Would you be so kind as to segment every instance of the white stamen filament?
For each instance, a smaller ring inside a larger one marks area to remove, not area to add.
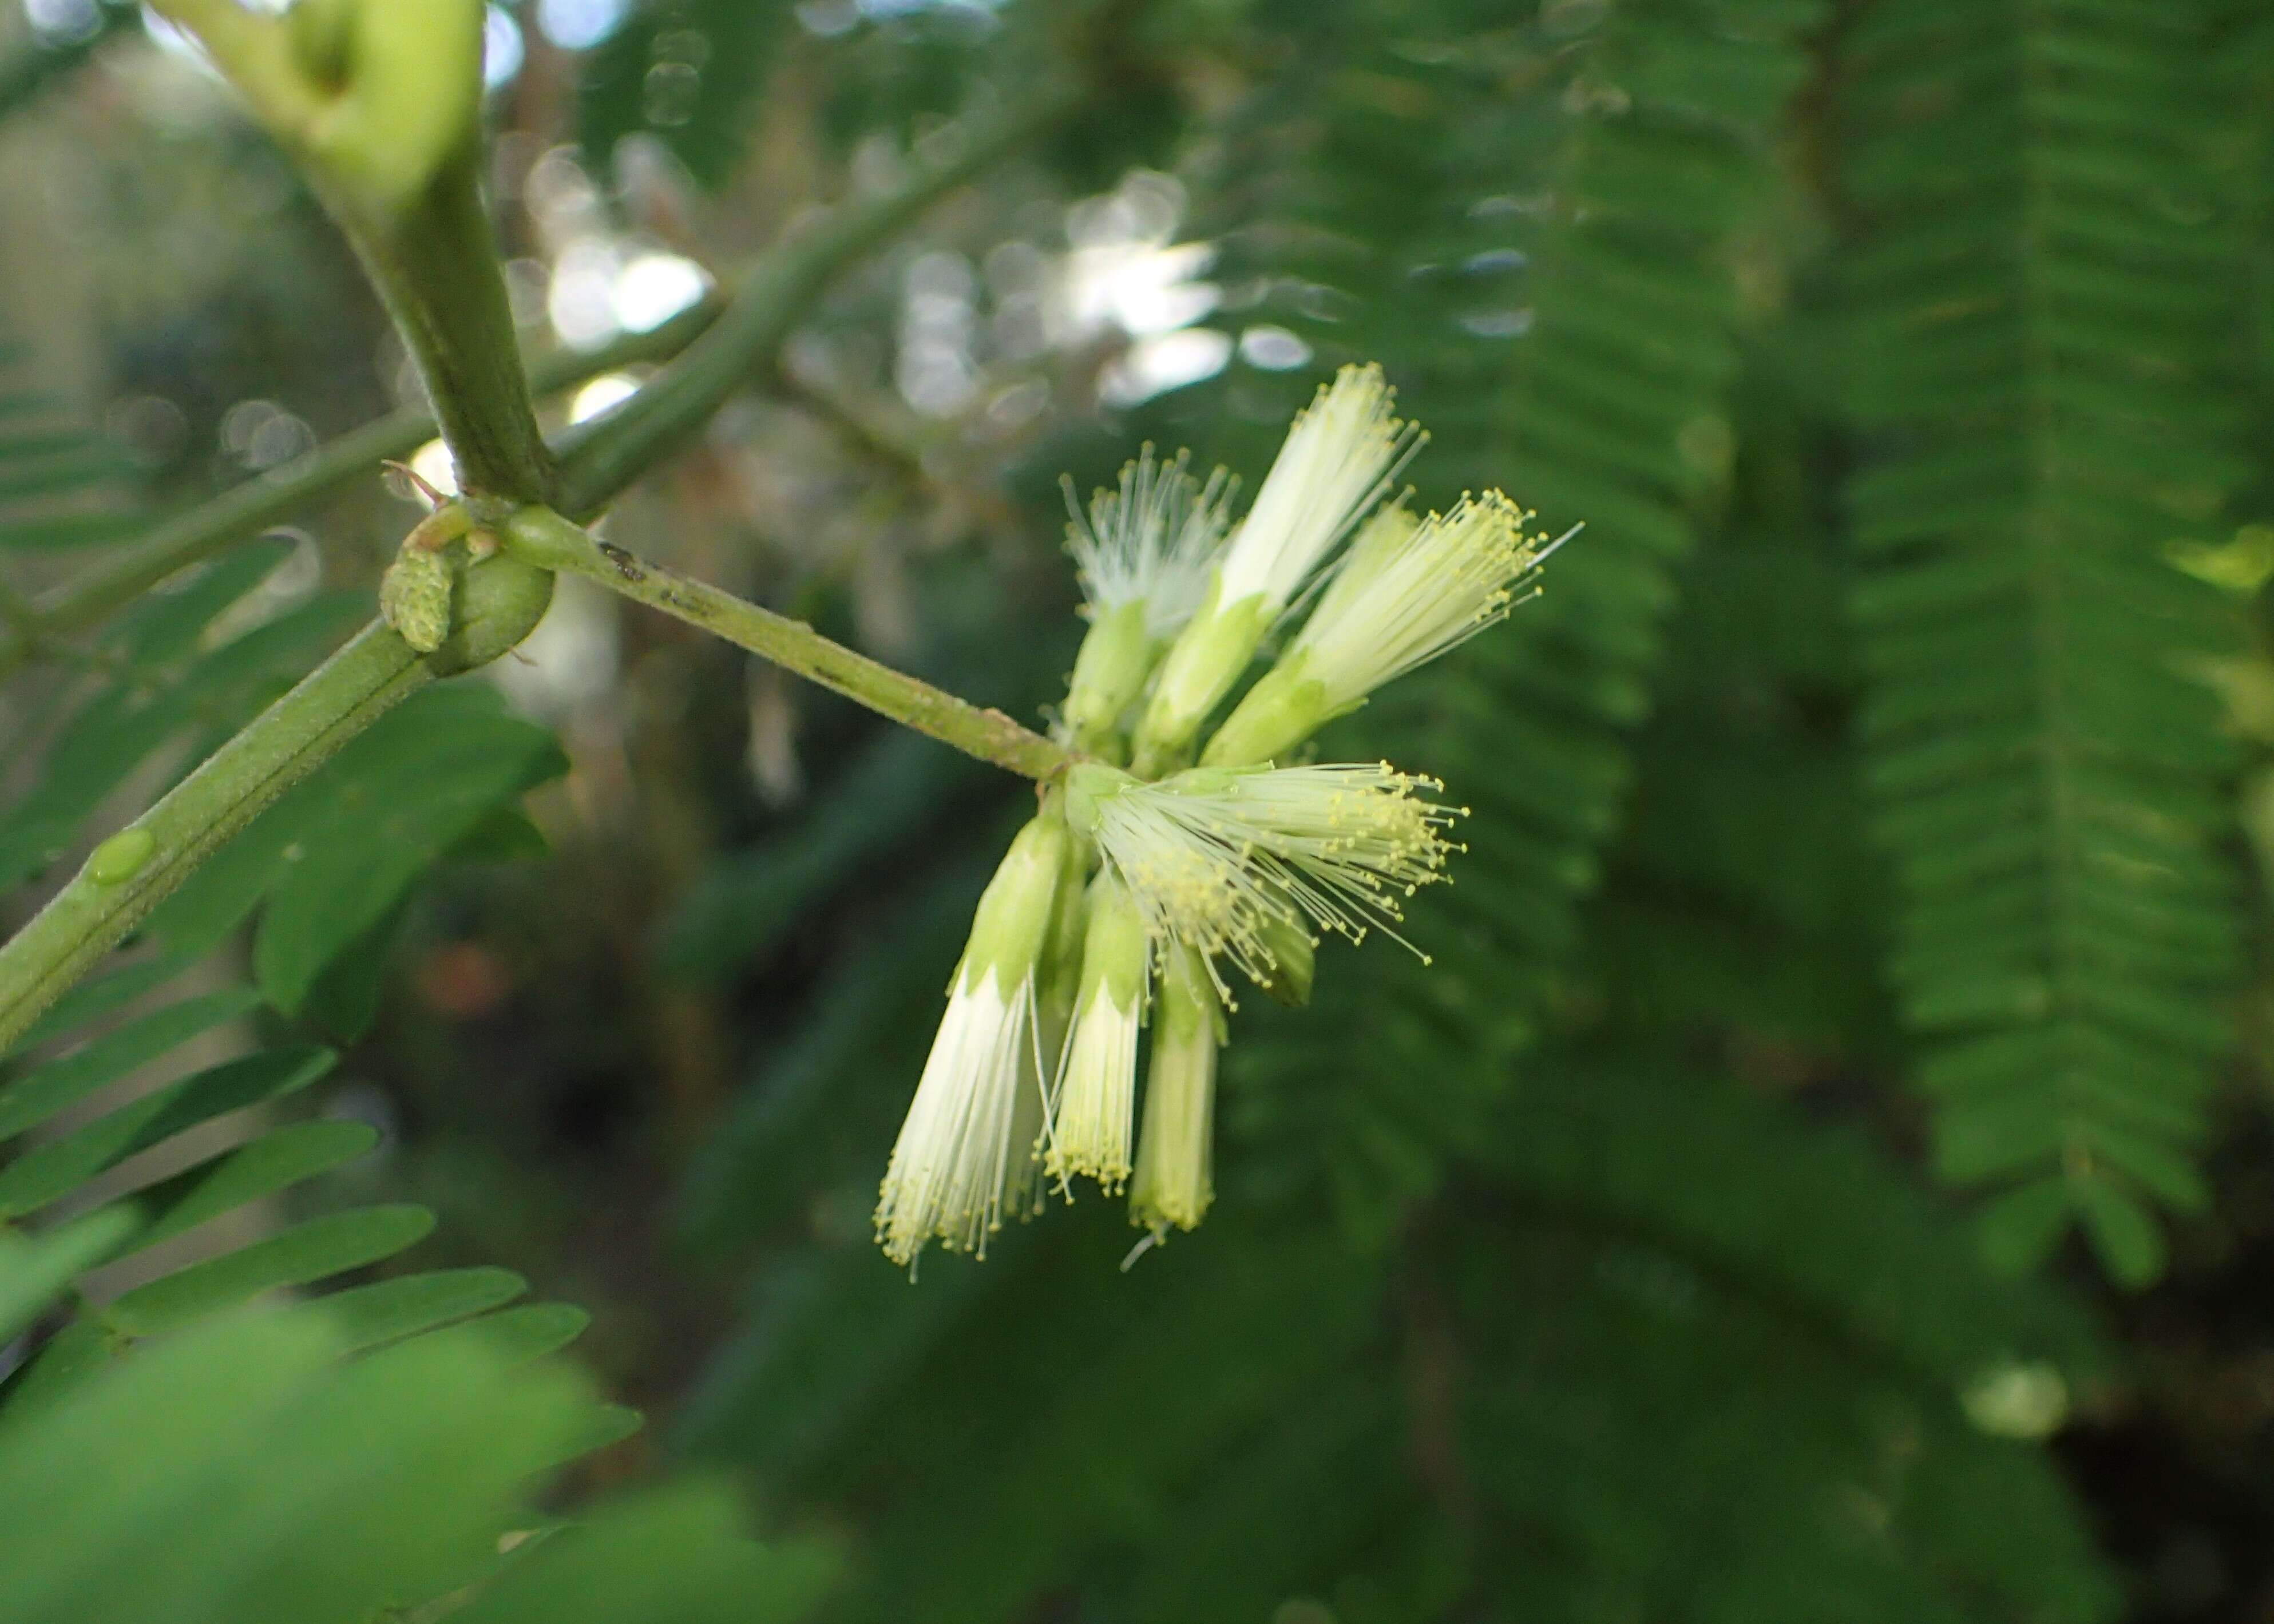
[[[1039,1192],[1037,1154],[1044,1105],[1038,1064],[1035,994],[1031,974],[1006,995],[991,972],[968,978],[960,972],[884,1177],[875,1221],[877,1237],[890,1259],[907,1266],[930,1240],[984,1258],[989,1236],[1001,1228],[1005,1214],[1023,1216],[1034,1208]]]
[[[1307,657],[1300,669],[1326,685],[1328,710],[1338,710],[1438,657],[1509,614],[1548,550],[1546,533],[1526,536],[1523,525],[1533,515],[1495,490],[1474,500],[1465,496],[1448,515],[1431,515],[1417,526],[1379,518],[1345,557],[1291,649],[1290,660]]]
[[[1403,918],[1402,903],[1422,885],[1444,878],[1443,867],[1456,846],[1442,834],[1461,813],[1418,794],[1442,788],[1434,780],[1398,773],[1384,763],[1193,771],[1151,784],[1125,778],[1096,797],[1096,838],[1106,859],[1135,898],[1156,944],[1184,944],[1206,955],[1219,993],[1231,996],[1213,961],[1226,957],[1259,984],[1269,982],[1277,963],[1268,941],[1273,923],[1310,925],[1359,940],[1375,927],[1412,949],[1393,928]]]
[[[1186,470],[1186,453],[1166,463],[1156,462],[1148,445],[1136,460],[1123,467],[1116,490],[1096,492],[1086,515],[1075,503],[1070,481],[1065,485],[1070,520],[1067,545],[1076,561],[1085,598],[1095,610],[1144,602],[1147,630],[1155,638],[1169,637],[1189,620],[1204,595],[1209,575],[1229,525],[1230,475],[1219,468],[1203,485]]]
[[[1139,1034],[1142,1020],[1141,1000],[1122,1008],[1102,982],[1077,1014],[1061,1067],[1055,1097],[1050,1145],[1044,1169],[1064,1192],[1075,1175],[1095,1178],[1108,1194],[1118,1194],[1129,1177]]]
[[[1261,593],[1275,613],[1294,601],[1330,552],[1369,507],[1381,497],[1423,439],[1419,429],[1392,416],[1392,395],[1378,365],[1344,366],[1297,418],[1224,559],[1219,601],[1228,606]]]

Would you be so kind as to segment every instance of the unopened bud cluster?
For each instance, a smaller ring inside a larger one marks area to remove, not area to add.
[[[1291,1004],[1310,997],[1314,951],[1324,935],[1397,934],[1406,898],[1445,876],[1460,811],[1436,800],[1441,785],[1386,764],[1283,764],[1321,726],[1502,617],[1528,594],[1552,544],[1524,529],[1531,515],[1496,491],[1417,519],[1400,504],[1377,509],[1422,436],[1397,417],[1378,368],[1347,366],[1299,417],[1243,521],[1230,522],[1231,481],[1144,455],[1074,517],[1069,532],[1090,623],[1060,715],[1059,737],[1084,757],[1051,786],[983,896],[940,1029],[884,1180],[876,1227],[888,1256],[910,1264],[928,1242],[981,1254],[1006,1214],[1027,1214],[1080,1177],[1128,1199],[1133,1221],[1156,1237],[1198,1224],[1213,1201],[1215,1086],[1238,975]],[[1211,732],[1268,641],[1308,604],[1308,616]]]

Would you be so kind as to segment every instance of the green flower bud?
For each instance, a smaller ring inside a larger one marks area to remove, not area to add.
[[[500,554],[465,568],[457,579],[455,625],[448,640],[434,654],[431,665],[442,674],[454,674],[486,665],[519,644],[538,624],[550,603],[554,585],[553,574]]]
[[[283,19],[290,36],[293,56],[302,71],[322,85],[335,88],[345,84],[351,70],[354,32],[361,0],[296,0]]]
[[[1148,629],[1147,603],[1139,599],[1096,610],[1078,656],[1063,712],[1065,738],[1077,748],[1102,756],[1118,756],[1122,747],[1118,729],[1121,718],[1137,702],[1157,657],[1158,646]]]
[[[365,200],[389,212],[400,211],[421,191],[448,157],[475,135],[481,94],[486,7],[478,0],[363,0],[350,10],[331,0],[296,34],[303,68],[338,90],[310,132],[310,145],[333,171],[353,185]]]
[[[1132,1222],[1159,1235],[1171,1227],[1189,1229],[1197,1227],[1213,1201],[1213,1120],[1218,1051],[1224,1040],[1224,1016],[1209,973],[1197,952],[1182,948],[1165,960],[1157,996],[1144,1118],[1130,1192]]]

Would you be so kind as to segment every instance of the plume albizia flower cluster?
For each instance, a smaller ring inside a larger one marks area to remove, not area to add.
[[[886,1254],[909,1266],[930,1242],[981,1255],[1001,1224],[1088,1180],[1128,1200],[1133,1221],[1153,1239],[1199,1224],[1214,1199],[1213,1105],[1237,975],[1290,1004],[1309,1000],[1315,950],[1328,933],[1356,942],[1377,929],[1400,941],[1405,901],[1446,876],[1462,809],[1440,801],[1441,784],[1383,763],[1312,764],[1291,760],[1319,727],[1503,617],[1529,595],[1555,544],[1525,529],[1532,515],[1496,491],[1418,518],[1401,503],[1379,507],[1423,437],[1398,417],[1378,367],[1346,366],[1299,417],[1243,521],[1230,523],[1232,481],[1144,453],[1084,510],[1073,503],[1069,538],[1090,622],[1058,722],[1059,740],[1081,753],[1015,840],[980,905],[939,1031],[885,1174],[875,1222]],[[1210,729],[1274,634],[1300,616],[1273,663]]]

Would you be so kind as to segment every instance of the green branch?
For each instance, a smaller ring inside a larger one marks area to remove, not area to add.
[[[460,618],[454,637],[434,654],[422,658],[383,624],[370,626],[239,733],[142,816],[98,846],[76,877],[0,950],[0,1049],[15,1041],[49,1004],[256,815],[383,713],[425,683],[493,660],[525,636],[549,603],[553,576],[508,560],[495,560],[467,573],[461,592]]]
[[[570,431],[555,445],[563,508],[586,517],[683,440],[771,357],[791,329],[809,314],[839,270],[903,228],[938,198],[1041,134],[1074,110],[1074,94],[1062,86],[983,122],[953,153],[919,167],[901,184],[763,254],[736,279],[732,300],[699,304],[647,333],[626,335],[592,352],[558,351],[531,365],[533,391],[546,395],[624,365],[677,357],[732,311],[734,333],[706,345],[699,365],[667,372],[609,414]],[[33,605],[38,637],[18,635],[0,643],[0,679],[37,658],[40,642],[81,632],[170,575],[351,485],[385,461],[403,459],[435,436],[440,426],[432,412],[407,408],[337,438],[290,466],[254,477],[156,527],[140,545]]]
[[[542,508],[523,508],[506,520],[499,534],[508,553],[546,570],[575,573],[749,650],[916,731],[1008,771],[1041,781],[1055,778],[1074,759],[1065,748],[1024,727],[1002,711],[977,706],[833,642],[807,625],[633,555]]]
[[[616,410],[572,431],[561,440],[557,508],[576,518],[591,518],[634,480],[692,436],[728,399],[748,385],[757,365],[775,353],[795,324],[813,308],[838,270],[902,229],[935,199],[1025,146],[1073,114],[1080,104],[1080,87],[1071,79],[1047,83],[1025,101],[961,130],[943,131],[937,139],[953,146],[924,161],[902,184],[874,198],[848,203],[763,258],[727,312],[657,379]]]
[[[85,869],[0,951],[0,1047],[15,1040],[47,1006],[258,812],[384,711],[426,681],[485,663],[517,643],[535,625],[549,598],[551,575],[508,557],[470,569],[462,590],[456,635],[440,652],[422,659],[385,625],[374,624],[268,709],[147,813],[96,850]],[[559,473],[567,490],[611,494],[661,456],[752,373],[773,362],[781,339],[812,309],[834,274],[941,196],[1074,109],[1073,96],[1054,89],[1035,106],[995,120],[953,156],[920,168],[888,196],[848,209],[844,222],[822,227],[764,258],[715,326],[727,337],[707,343],[700,367],[669,370],[563,453]],[[1046,773],[1064,756],[1055,748],[1001,717],[983,730],[1009,729],[988,759]],[[208,520],[196,537],[205,551],[219,546],[227,534]],[[147,570],[155,553],[146,549],[136,567]],[[251,508],[258,494],[230,493]],[[189,531],[171,539],[186,551]]]
[[[385,462],[403,460],[437,436],[440,428],[433,412],[408,407],[337,437],[300,459],[240,484],[156,526],[133,551],[110,560],[28,606],[25,628],[35,635],[0,643],[0,679],[37,658],[39,640],[67,637],[87,628],[175,573],[351,486]],[[559,350],[540,357],[529,367],[532,389],[541,398],[627,365],[667,358],[681,350],[715,320],[722,304],[713,300],[691,308],[647,333],[628,334],[593,351]]]
[[[538,425],[529,380],[520,357],[494,239],[477,185],[479,148],[471,141],[383,233],[348,230],[366,270],[417,361],[463,489],[531,500],[549,494],[555,477],[554,460]]]
[[[479,113],[484,8],[475,0],[390,0],[275,12],[249,11],[232,0],[155,0],[157,9],[192,34],[246,100],[268,132],[290,153],[357,253],[419,367],[464,488],[530,501],[547,499],[553,462],[537,421],[478,179],[482,154]]]
[[[622,366],[674,357],[719,323],[721,308],[736,312],[737,335],[706,349],[699,365],[666,373],[615,410],[568,432],[556,447],[564,508],[587,517],[684,438],[773,355],[790,329],[810,312],[836,272],[907,224],[940,197],[1065,117],[1074,105],[1069,91],[1051,91],[985,124],[951,154],[927,164],[883,196],[844,208],[844,217],[768,252],[734,280],[735,298],[688,309],[651,332],[631,332],[594,351],[558,350],[529,366],[533,393],[545,396]],[[433,413],[409,407],[347,432],[282,469],[273,469],[156,526],[141,545],[32,604],[28,624],[0,643],[0,679],[21,670],[56,640],[72,637],[179,571],[353,485],[385,462],[401,462],[440,432]]]

